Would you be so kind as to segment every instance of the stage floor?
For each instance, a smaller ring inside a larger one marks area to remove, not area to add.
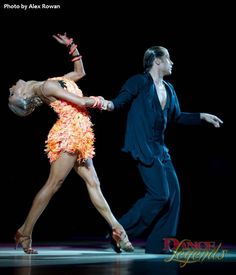
[[[0,275],[6,275],[10,274],[19,275],[39,275],[43,274],[58,275],[66,275],[83,274],[90,275],[94,274],[98,275],[109,274],[121,275],[138,274],[154,275],[161,274],[159,275],[194,274],[232,274],[236,275],[236,249],[231,247],[227,251],[223,256],[221,252],[217,254],[209,256],[194,256],[196,261],[192,263],[193,255],[188,252],[180,255],[145,254],[142,242],[134,243],[135,251],[131,253],[125,253],[117,254],[112,250],[107,242],[99,241],[95,241],[87,242],[83,241],[71,244],[34,244],[34,248],[38,250],[39,254],[35,255],[28,255],[23,252],[21,248],[15,250],[13,244],[0,244]]]

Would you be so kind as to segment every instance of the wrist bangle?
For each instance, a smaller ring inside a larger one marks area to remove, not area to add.
[[[76,49],[77,49],[77,45],[75,43],[70,49],[69,54],[73,54]]]
[[[89,107],[92,108],[97,108],[101,110],[102,110],[102,104],[103,106],[102,101],[103,100],[99,97],[95,96],[91,96],[89,97],[95,100],[95,101],[93,105]]]
[[[76,55],[78,56],[73,56],[72,60],[70,61],[73,62],[74,62],[81,59],[82,57],[82,55]]]
[[[89,97],[91,98],[95,101],[93,105],[89,107],[93,108],[97,108],[96,107],[98,103],[98,97],[92,96]]]
[[[73,39],[71,38],[69,39],[68,39],[66,43],[66,47],[71,47],[71,46],[73,43]]]

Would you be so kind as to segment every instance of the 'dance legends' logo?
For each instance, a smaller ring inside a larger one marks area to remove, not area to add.
[[[180,263],[180,267],[183,267],[190,263],[202,262],[211,260],[222,260],[227,252],[227,250],[222,250],[222,243],[216,244],[216,242],[208,241],[202,241],[194,242],[188,239],[183,239],[185,240],[180,241],[174,238],[164,238],[164,246],[163,250],[167,251],[172,249],[173,253],[170,258],[165,258],[165,262],[170,262],[174,261]]]

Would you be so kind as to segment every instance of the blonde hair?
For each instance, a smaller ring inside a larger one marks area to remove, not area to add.
[[[23,117],[27,116],[32,113],[35,109],[37,107],[43,104],[42,100],[37,96],[32,96],[34,97],[26,98],[26,99],[19,97],[15,100],[14,99],[14,103],[9,103],[8,106],[11,111],[17,115]]]
[[[14,86],[16,90],[12,89],[14,90],[12,92],[10,88],[10,92],[15,96],[9,100],[8,105],[8,106],[12,112],[19,116],[23,117],[28,115],[32,113],[35,109],[37,107],[43,104],[43,102],[39,96],[37,95],[31,95],[27,97],[25,92],[31,90],[33,86],[33,85],[38,82],[33,80],[32,81],[28,81],[26,82],[22,80],[18,80],[15,86]],[[20,95],[17,89],[16,89],[17,85],[20,85],[21,85],[21,92]],[[18,83],[21,81],[21,83],[19,84]],[[11,95],[9,98],[10,99]]]

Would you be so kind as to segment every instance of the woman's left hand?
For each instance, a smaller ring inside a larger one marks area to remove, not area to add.
[[[67,46],[71,44],[73,41],[73,39],[72,38],[68,38],[66,33],[65,31],[64,35],[58,34],[52,36],[59,42],[59,43]]]

